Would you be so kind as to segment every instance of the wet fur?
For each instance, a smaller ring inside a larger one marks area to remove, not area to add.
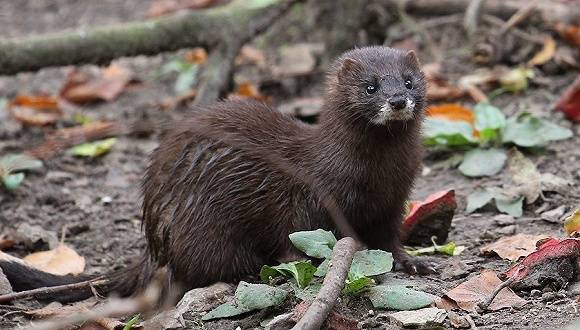
[[[258,273],[263,264],[273,264],[295,253],[287,234],[301,230],[328,229],[340,236],[326,210],[321,204],[319,192],[331,193],[356,232],[368,247],[392,251],[398,261],[405,263],[410,260],[401,248],[399,229],[405,204],[420,166],[422,150],[420,138],[420,124],[423,118],[425,82],[415,57],[385,46],[352,50],[339,58],[329,73],[326,100],[318,126],[307,125],[278,113],[266,105],[255,101],[228,101],[194,109],[187,118],[169,125],[158,147],[153,153],[143,181],[143,226],[148,245],[144,261],[130,270],[112,276],[113,286],[101,288],[102,292],[114,291],[129,294],[145,284],[155,268],[166,267],[173,282],[186,289],[205,286],[218,281],[236,281]],[[407,121],[390,121],[383,125],[376,125],[369,122],[389,95],[400,92],[403,76],[413,78],[416,88],[406,92],[416,103],[414,118]],[[368,80],[387,75],[381,97],[369,98],[362,87]],[[285,166],[317,181],[317,188],[285,170]]]

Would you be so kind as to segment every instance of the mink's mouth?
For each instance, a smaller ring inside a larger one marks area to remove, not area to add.
[[[405,121],[414,119],[415,102],[409,98],[406,98],[405,106],[401,109],[394,109],[389,102],[386,102],[379,110],[371,119],[371,122],[378,125],[383,125],[390,121]]]

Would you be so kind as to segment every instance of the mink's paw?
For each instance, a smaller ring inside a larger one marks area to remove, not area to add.
[[[435,264],[426,260],[422,260],[416,257],[411,257],[405,254],[404,256],[398,256],[400,257],[395,256],[395,270],[403,270],[410,274],[419,274],[423,275],[436,273]]]

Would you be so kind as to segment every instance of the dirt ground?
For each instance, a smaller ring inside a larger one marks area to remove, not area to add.
[[[139,254],[145,244],[140,229],[140,206],[139,183],[150,153],[157,144],[156,134],[145,138],[121,137],[110,153],[98,159],[88,160],[65,154],[47,160],[43,169],[29,174],[22,186],[11,193],[0,189],[0,233],[9,233],[23,223],[39,226],[58,235],[66,227],[66,240],[87,262],[86,273],[97,274],[125,266]],[[471,214],[465,214],[466,197],[478,187],[499,185],[509,180],[506,172],[487,179],[469,179],[452,169],[438,169],[432,166],[450,155],[430,152],[425,157],[425,167],[431,169],[417,181],[413,197],[419,200],[438,190],[454,189],[457,195],[458,207],[448,239],[468,248],[461,255],[453,257],[432,257],[438,264],[439,274],[426,276],[410,276],[397,271],[384,280],[401,280],[413,285],[418,289],[440,296],[483,269],[506,270],[511,263],[498,258],[484,257],[479,254],[479,247],[500,237],[517,233],[542,234],[563,237],[563,224],[544,221],[534,211],[541,207],[552,209],[561,205],[571,208],[580,205],[580,188],[576,184],[566,196],[550,194],[533,205],[526,206],[524,216],[517,218],[513,225],[501,226],[492,219],[498,214],[493,210]],[[0,2],[0,37],[16,37],[65,29],[89,27],[144,18],[150,0],[130,0],[124,1],[22,0]],[[542,153],[528,155],[542,172],[548,172],[577,182],[580,178],[580,125],[573,125],[551,110],[553,102],[574,79],[577,71],[546,77],[548,84],[533,87],[519,95],[505,94],[497,98],[493,103],[509,114],[525,109],[535,114],[542,115],[574,131],[575,136],[568,140],[552,144]],[[187,107],[181,107],[169,112],[160,111],[156,105],[162,99],[171,96],[171,82],[152,78],[157,69],[176,54],[164,54],[154,57],[141,57],[119,60],[132,69],[143,84],[122,94],[116,101],[79,107],[78,111],[92,119],[128,121],[146,117],[156,121],[171,117],[178,118],[188,111]],[[524,291],[520,295],[530,302],[522,309],[507,309],[479,315],[471,314],[479,329],[561,329],[578,317],[575,296],[558,301],[532,296]],[[0,97],[11,98],[18,94],[57,94],[66,79],[67,68],[49,68],[38,72],[0,78]],[[444,65],[451,78],[471,72],[475,66],[469,60],[468,50],[461,47],[464,38],[454,25],[443,26],[432,33],[435,40],[446,53]],[[21,151],[41,143],[46,129],[24,127],[0,111],[0,154]],[[235,329],[238,325],[245,329],[259,326],[259,318],[252,316],[207,323],[206,329]],[[361,322],[369,318],[370,301],[360,298],[345,303],[340,309]],[[275,105],[295,97],[316,95],[322,89],[321,76],[309,80],[299,90],[301,94],[274,98]],[[0,318],[0,327],[11,328],[28,323],[25,317],[13,315]],[[5,252],[19,256],[32,252],[19,245]],[[191,328],[198,328],[199,323],[192,319]],[[421,53],[422,62],[428,62],[427,54]],[[40,306],[32,303],[24,303],[19,306]],[[65,121],[60,127],[73,125]]]

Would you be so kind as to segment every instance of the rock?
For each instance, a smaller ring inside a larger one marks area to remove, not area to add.
[[[3,272],[1,268],[0,269],[0,295],[10,294],[14,292],[13,291],[11,285]]]
[[[541,219],[553,223],[560,223],[561,221],[562,216],[566,213],[567,209],[567,205],[562,205],[556,208],[542,213],[541,215]]]
[[[554,292],[545,292],[547,293],[543,293],[541,297],[543,302],[553,301],[556,297],[556,293]]]
[[[404,311],[398,312],[388,315],[389,320],[399,326],[407,328],[423,328],[437,326],[441,326],[443,322],[447,316],[447,312],[443,309],[435,308],[424,308],[419,310],[409,311]]]
[[[27,249],[32,250],[51,249],[56,248],[59,242],[57,235],[55,232],[44,230],[41,226],[30,225],[25,223],[21,223],[16,229],[14,235],[14,239],[15,241],[23,243]]]
[[[570,192],[570,188],[573,184],[573,182],[550,173],[543,173],[540,178],[542,191],[553,191],[565,196]]]
[[[448,316],[450,320],[451,325],[455,328],[463,329],[468,328],[472,327],[471,326],[469,322],[465,316],[462,316],[452,311],[448,311]]]
[[[568,287],[568,294],[571,296],[576,296],[580,295],[580,282],[576,282],[572,284]]]
[[[516,225],[507,225],[509,226],[502,227],[495,230],[494,233],[498,236],[506,236],[513,235],[516,233],[517,229]]]
[[[209,311],[222,302],[223,298],[227,295],[232,295],[234,291],[230,285],[223,283],[217,283],[208,287],[194,289],[187,292],[176,306],[169,310],[159,314],[145,322],[144,329],[164,330],[169,329],[180,329],[186,326],[183,316],[184,313],[189,312],[197,313]]]
[[[515,218],[512,216],[505,214],[498,214],[500,215],[496,215],[493,219],[498,226],[505,226],[514,225],[515,223]]]

